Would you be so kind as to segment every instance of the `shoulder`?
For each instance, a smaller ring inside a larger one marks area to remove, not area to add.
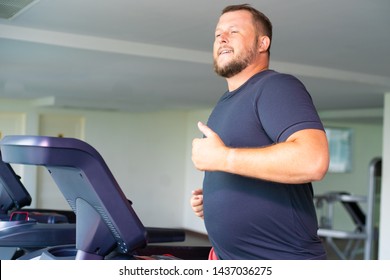
[[[291,74],[276,72],[277,71],[272,71],[267,77],[264,81],[268,84],[271,85],[280,85],[287,84],[292,85],[294,84],[299,85],[303,85],[303,83],[296,77]]]
[[[296,86],[299,87],[304,87],[303,83],[296,77],[290,74],[285,73],[281,73],[274,70],[266,70],[255,75],[249,79],[248,84],[250,86],[258,86],[260,85],[269,87],[273,88],[274,87],[278,88],[279,87],[285,87],[283,86],[292,87]]]
[[[284,73],[275,72],[272,74],[267,76],[263,83],[263,88],[264,92],[274,95],[285,95],[294,96],[298,95],[305,96],[310,96],[310,95],[302,81],[293,75]]]

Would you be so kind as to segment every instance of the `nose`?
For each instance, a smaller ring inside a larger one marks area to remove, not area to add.
[[[217,42],[221,44],[226,43],[228,43],[229,39],[228,41],[228,37],[226,33],[227,32],[221,32],[216,39],[217,39]]]

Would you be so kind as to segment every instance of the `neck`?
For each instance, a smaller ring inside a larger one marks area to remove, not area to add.
[[[268,63],[265,65],[250,65],[242,71],[234,76],[226,79],[229,91],[233,91],[240,87],[242,85],[254,75],[268,69]]]

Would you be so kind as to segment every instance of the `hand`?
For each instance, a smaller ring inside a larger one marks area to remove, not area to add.
[[[197,189],[192,191],[192,196],[190,200],[190,202],[193,212],[194,210],[195,215],[201,218],[202,219],[204,219],[203,208],[203,193],[202,189]]]
[[[192,160],[195,166],[198,170],[205,171],[215,171],[217,170],[222,171],[226,163],[228,149],[223,142],[219,136],[212,130],[207,126],[200,122],[198,122],[198,127],[201,132],[205,135],[205,138],[197,138],[193,140],[192,145]]]

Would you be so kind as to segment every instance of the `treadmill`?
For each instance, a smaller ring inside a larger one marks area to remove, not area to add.
[[[18,258],[28,252],[49,246],[68,244],[73,244],[75,241],[75,234],[76,230],[75,223],[75,217],[74,212],[70,211],[24,208],[30,206],[32,198],[20,180],[21,178],[14,171],[10,164],[3,162],[1,152],[0,154],[0,258],[1,260]]]
[[[65,259],[88,260],[119,259],[136,259],[146,255],[151,258],[164,259],[170,257],[184,259],[207,259],[210,246],[170,246],[154,244],[163,242],[184,241],[185,237],[182,230],[154,228],[145,228],[133,209],[131,201],[127,199],[101,155],[89,144],[79,139],[42,136],[5,136],[0,143],[0,148],[4,162],[31,165],[37,165],[46,167],[76,216],[76,225],[75,242],[64,245],[58,244],[39,249],[24,255],[19,259]]]

